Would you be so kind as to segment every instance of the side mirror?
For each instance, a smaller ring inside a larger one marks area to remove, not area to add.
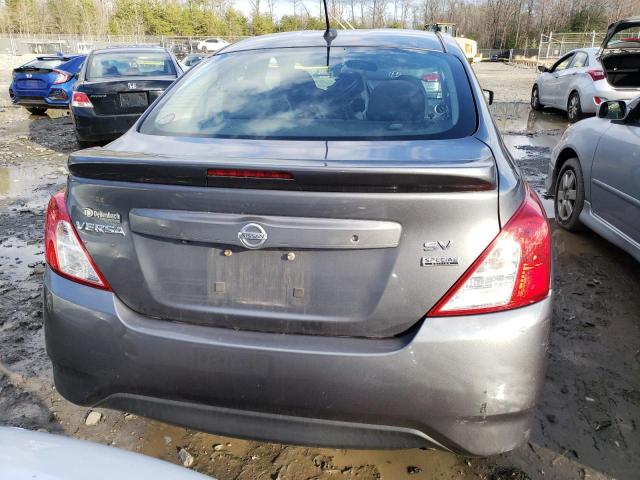
[[[545,73],[549,71],[549,69],[545,66],[543,65],[539,65],[537,68],[537,70],[541,73]]]
[[[626,103],[623,101],[606,101],[601,104],[599,108],[597,116],[600,118],[612,120],[624,120],[626,117],[628,112]]]
[[[494,101],[494,92],[491,90],[483,89],[483,94],[485,99],[488,104],[488,105],[492,105]]]

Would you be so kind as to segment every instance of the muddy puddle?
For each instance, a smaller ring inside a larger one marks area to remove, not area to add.
[[[6,272],[10,272],[13,278],[17,280],[27,280],[37,272],[41,273],[44,269],[44,264],[43,247],[39,241],[29,241],[16,237],[8,237],[0,242],[0,267]]]
[[[497,103],[492,106],[492,113],[495,121],[502,134],[505,144],[528,182],[538,194],[542,200],[548,217],[553,218],[553,202],[547,195],[545,184],[552,149],[556,146],[561,136],[569,124],[563,112],[553,110],[533,111],[527,103]]]
[[[7,209],[19,213],[28,212],[43,213],[42,205],[46,204],[51,194],[50,190],[52,186],[60,184],[67,172],[65,167],[53,164],[45,164],[22,166],[0,166],[0,212]],[[24,191],[29,191],[30,195],[24,195]]]

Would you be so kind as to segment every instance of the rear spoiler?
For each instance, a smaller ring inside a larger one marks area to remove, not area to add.
[[[244,163],[238,159],[194,160],[160,156],[89,149],[76,152],[70,155],[68,165],[69,173],[74,176],[94,180],[206,187],[267,189],[313,191],[380,192],[426,192],[494,190],[497,185],[495,160],[491,158],[467,162],[420,165],[415,163],[398,164],[381,166],[372,162],[316,161],[288,163],[276,160],[262,159]]]

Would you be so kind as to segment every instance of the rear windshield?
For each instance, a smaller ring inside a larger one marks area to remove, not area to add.
[[[175,68],[168,54],[161,52],[134,52],[130,53],[116,52],[110,52],[93,55],[87,69],[87,79],[92,80],[99,79],[125,77],[158,76],[176,76]]]
[[[476,128],[476,110],[468,79],[461,61],[451,55],[436,52],[385,48],[343,47],[313,47],[258,50],[216,55],[196,70],[185,76],[150,113],[139,128],[142,133],[156,135],[231,138],[288,139],[361,139],[458,138],[470,135]]]
[[[626,48],[640,48],[640,26],[638,25],[631,26],[622,29],[614,34],[607,44],[605,48],[611,49]]]
[[[23,67],[31,67],[41,69],[53,69],[58,67],[62,64],[68,61],[70,59],[63,57],[58,58],[51,58],[35,59],[23,65]]]

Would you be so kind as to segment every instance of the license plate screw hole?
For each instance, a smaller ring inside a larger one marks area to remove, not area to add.
[[[353,243],[357,243],[359,240],[359,236],[356,234],[355,234],[351,236],[351,240]]]
[[[286,255],[286,259],[289,261],[291,261],[295,260],[296,256],[294,252],[288,252]]]
[[[232,250],[228,249],[225,249],[223,252],[223,254],[225,257],[229,257],[233,254]]]

